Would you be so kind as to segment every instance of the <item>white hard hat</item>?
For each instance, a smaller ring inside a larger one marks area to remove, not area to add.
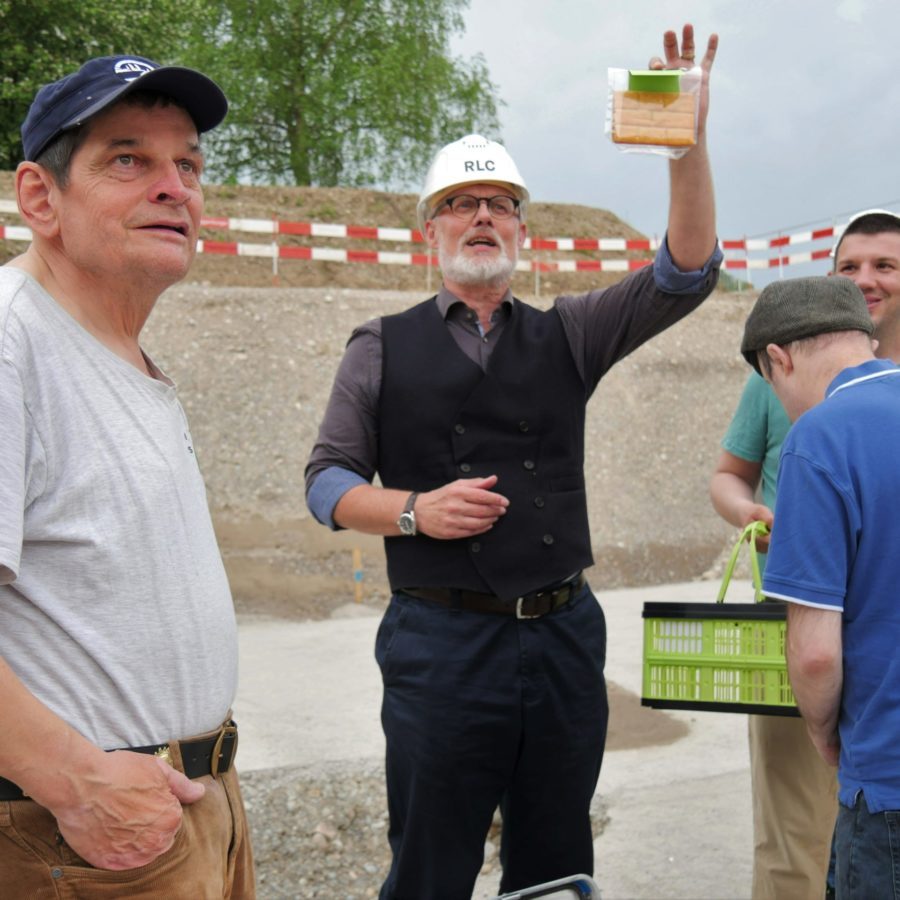
[[[523,179],[510,155],[502,145],[476,134],[471,134],[445,146],[436,155],[427,173],[417,208],[419,230],[424,232],[424,224],[434,206],[434,202],[453,188],[469,184],[495,184],[508,188],[520,202],[520,216],[524,221],[529,194]]]

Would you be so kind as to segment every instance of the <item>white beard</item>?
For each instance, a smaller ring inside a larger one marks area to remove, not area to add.
[[[473,257],[465,256],[462,251],[452,252],[441,246],[438,249],[439,264],[444,277],[450,281],[467,286],[482,286],[490,288],[498,288],[507,285],[518,262],[518,248],[516,248],[511,259],[504,247],[498,243],[499,256],[491,257]]]

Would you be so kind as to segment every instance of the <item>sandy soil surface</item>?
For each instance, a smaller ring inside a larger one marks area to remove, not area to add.
[[[320,288],[237,288],[184,285],[164,294],[146,329],[145,345],[177,381],[191,425],[239,611],[258,611],[295,618],[320,617],[354,597],[353,549],[362,553],[364,603],[383,603],[387,595],[380,539],[346,533],[332,534],[311,519],[304,502],[303,473],[344,344],[355,324],[414,303],[422,293]],[[695,313],[613,368],[589,405],[586,448],[588,496],[596,566],[588,575],[596,589],[681,581],[699,577],[711,567],[734,532],[714,514],[707,497],[707,481],[747,369],[736,350],[749,297],[717,293]]]

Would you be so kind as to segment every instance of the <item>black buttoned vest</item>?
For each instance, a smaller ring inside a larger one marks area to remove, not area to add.
[[[563,578],[592,563],[583,469],[586,395],[557,311],[540,311],[516,300],[485,372],[456,345],[433,298],[402,313],[382,318],[383,366],[379,410],[378,468],[382,485],[426,492],[458,479],[497,474],[496,490],[511,501],[507,512],[489,532],[469,539],[437,540],[423,535],[385,538],[389,580],[392,588],[421,586],[457,588],[489,592],[511,599]]]

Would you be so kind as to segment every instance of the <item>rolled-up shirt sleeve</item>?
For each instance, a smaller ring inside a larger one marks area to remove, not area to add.
[[[369,481],[356,473],[337,466],[331,466],[318,472],[316,476],[312,479],[307,491],[307,506],[318,521],[333,530],[339,530],[340,526],[334,521],[333,512],[338,502],[348,490],[361,484],[369,484]]]
[[[666,235],[654,259],[653,266],[656,285],[661,291],[671,294],[696,294],[711,290],[715,287],[718,270],[722,264],[724,255],[718,243],[702,269],[684,272],[678,269],[671,257]]]
[[[311,453],[305,472],[307,506],[316,520],[334,530],[339,527],[333,520],[334,507],[350,488],[373,481],[377,465],[378,415],[382,356],[380,320],[373,320],[356,329],[351,336],[338,369],[316,442]]]

